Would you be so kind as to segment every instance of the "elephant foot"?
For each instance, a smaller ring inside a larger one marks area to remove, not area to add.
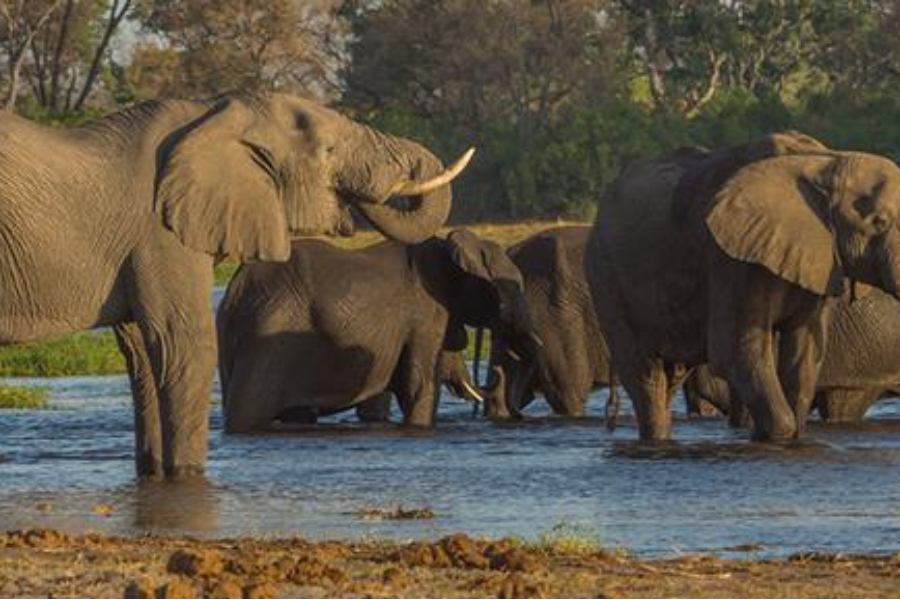
[[[142,479],[147,480],[155,480],[162,479],[165,475],[162,462],[158,460],[154,460],[148,457],[138,456],[135,463],[137,476]]]
[[[863,421],[868,410],[874,402],[873,395],[861,390],[836,390],[817,397],[815,405],[823,422],[832,424],[845,423],[857,423]]]
[[[186,465],[173,465],[167,468],[165,474],[165,478],[170,481],[180,481],[192,479],[205,478],[205,465],[196,465],[188,464]]]
[[[781,424],[778,426],[765,429],[759,428],[754,428],[751,436],[751,440],[757,442],[763,442],[783,444],[790,443],[796,440],[799,433],[796,427],[792,424]]]

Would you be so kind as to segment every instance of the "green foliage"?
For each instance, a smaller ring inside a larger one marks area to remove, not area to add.
[[[214,285],[219,286],[223,286],[228,284],[240,266],[239,264],[229,263],[221,263],[215,267],[214,274]]]
[[[45,388],[33,387],[17,387],[0,384],[0,410],[38,410],[47,408],[49,393]]]
[[[106,112],[98,108],[89,108],[79,111],[58,112],[33,102],[25,102],[20,106],[18,111],[20,115],[50,127],[58,128],[77,127],[100,117]]]
[[[58,377],[67,376],[120,374],[125,372],[124,359],[120,353],[113,332],[86,332],[42,343],[0,348],[0,377]]]

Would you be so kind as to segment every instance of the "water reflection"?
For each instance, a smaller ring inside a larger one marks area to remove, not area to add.
[[[75,531],[96,530],[117,534],[180,533],[220,537],[255,535],[330,538],[390,537],[397,539],[432,537],[462,530],[474,535],[536,537],[563,521],[593,533],[607,546],[624,546],[645,556],[751,547],[760,555],[783,555],[798,551],[882,552],[900,550],[900,402],[891,399],[876,406],[868,422],[850,427],[813,425],[802,444],[748,444],[745,433],[729,430],[720,420],[676,420],[676,442],[652,446],[637,444],[634,424],[626,414],[618,431],[609,434],[602,426],[603,393],[591,403],[586,420],[552,418],[539,403],[529,408],[525,422],[499,425],[472,419],[468,404],[446,402],[442,405],[439,428],[433,432],[408,432],[394,426],[361,427],[352,415],[331,417],[322,427],[300,427],[266,436],[224,436],[218,409],[213,414],[209,478],[179,482],[136,482],[131,461],[133,442],[129,387],[124,377],[38,380],[51,389],[55,411],[0,412],[0,528],[43,526]],[[355,516],[362,509],[390,507],[432,507],[438,518],[428,521],[364,521]]]
[[[206,477],[194,477],[181,481],[140,481],[132,488],[134,495],[134,529],[154,533],[186,532],[190,533],[215,532],[219,527],[219,496],[221,492]]]

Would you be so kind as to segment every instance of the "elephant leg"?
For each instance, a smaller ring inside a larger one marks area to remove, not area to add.
[[[208,450],[209,414],[216,357],[216,334],[210,298],[213,277],[211,257],[201,253],[191,253],[171,236],[153,236],[148,239],[146,248],[139,249],[133,257],[134,279],[133,296],[135,320],[140,329],[151,365],[159,402],[163,452],[163,469],[167,478],[203,474]]]
[[[638,423],[640,438],[645,441],[667,441],[671,436],[672,421],[668,380],[662,360],[644,357],[637,361],[622,360],[621,364],[617,362],[619,378],[631,398]]]
[[[707,357],[712,374],[724,377],[728,386],[731,401],[742,404],[749,410],[753,423],[753,437],[760,440],[775,441],[793,439],[797,431],[797,425],[792,406],[788,402],[779,377],[776,359],[776,339],[775,326],[785,312],[792,287],[759,266],[736,261],[717,251],[711,259],[709,289],[709,317],[707,323]]]
[[[355,411],[359,420],[365,423],[386,423],[390,422],[391,405],[393,396],[390,392],[383,392],[359,404],[355,407]]]
[[[485,417],[492,420],[505,420],[513,418],[508,409],[507,397],[506,378],[504,367],[499,365],[492,366],[487,387],[483,390],[486,392],[484,410]]]
[[[117,325],[114,329],[119,348],[125,359],[134,401],[134,423],[136,443],[135,461],[137,474],[142,477],[158,477],[163,475],[163,445],[160,418],[160,407],[150,359],[147,353],[141,332],[137,324],[128,322]]]
[[[741,346],[742,350],[729,369],[729,386],[733,397],[748,408],[753,421],[755,439],[773,441],[790,439],[796,436],[796,423],[793,411],[785,396],[776,371],[773,334],[768,330],[757,329],[749,331]]]
[[[288,403],[286,371],[291,372],[297,365],[291,365],[287,358],[272,361],[271,357],[284,357],[297,356],[294,348],[289,349],[278,340],[249,340],[242,346],[231,367],[228,404],[224,406],[224,428],[226,433],[237,434],[267,429],[277,417],[285,422],[296,422],[315,425],[320,413],[316,408]]]
[[[166,476],[176,477],[203,474],[208,447],[209,414],[215,358],[215,340],[211,313],[206,326],[188,327],[186,323],[174,323],[162,328],[150,326],[143,330],[149,351],[154,377],[158,384],[158,395],[160,408],[163,449],[163,465]]]
[[[437,377],[439,344],[412,343],[406,350],[401,360],[402,375],[399,379],[400,383],[395,391],[403,416],[403,425],[412,427],[430,428],[434,426],[438,404],[440,382]]]
[[[609,391],[607,400],[604,411],[604,424],[607,430],[611,432],[615,431],[618,421],[620,406],[620,401],[618,393],[618,382],[616,376],[610,376],[609,381]]]
[[[862,421],[867,411],[879,397],[879,392],[867,389],[829,389],[818,394],[816,398],[816,407],[823,421],[830,423],[852,423]]]
[[[796,426],[795,436],[799,436],[803,434],[815,395],[815,388],[824,354],[825,332],[825,320],[816,315],[803,326],[782,332],[780,336],[778,358],[778,374],[787,402],[793,409]]]

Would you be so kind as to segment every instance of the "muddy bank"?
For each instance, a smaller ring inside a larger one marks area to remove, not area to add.
[[[27,530],[0,534],[0,597],[211,597],[234,598],[299,597],[639,597],[668,596],[713,597],[896,597],[900,592],[900,557],[854,557],[835,555],[799,555],[783,560],[724,560],[706,556],[687,556],[671,560],[645,561],[604,551],[568,552],[525,546],[511,540],[483,541],[459,534],[428,543],[395,544],[378,542],[350,543],[250,539],[202,541],[185,538],[116,538],[97,535],[71,536],[52,530]]]

